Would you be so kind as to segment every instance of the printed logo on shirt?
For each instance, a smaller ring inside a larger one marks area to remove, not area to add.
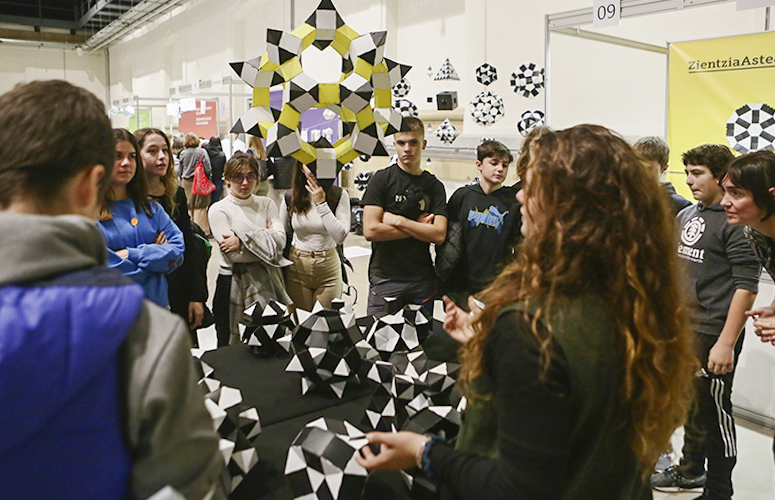
[[[502,232],[505,216],[510,212],[508,211],[501,214],[497,207],[492,205],[482,213],[474,209],[470,209],[467,220],[471,222],[471,226],[475,227],[481,224],[494,228],[499,234]]]
[[[706,228],[706,224],[704,220],[701,216],[695,216],[685,224],[681,233],[681,242],[684,244],[678,246],[678,253],[681,257],[696,263],[703,263],[705,250],[701,249],[692,248],[701,238]]]

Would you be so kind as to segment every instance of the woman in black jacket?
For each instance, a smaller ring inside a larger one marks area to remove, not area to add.
[[[212,173],[211,179],[216,187],[211,196],[210,206],[222,198],[223,178],[223,174],[226,161],[226,156],[222,149],[220,137],[216,136],[212,136],[204,149],[207,151],[210,161]]]
[[[134,133],[140,149],[140,154],[147,181],[149,194],[152,199],[158,201],[184,235],[185,248],[183,264],[167,276],[169,305],[172,312],[184,318],[188,324],[195,346],[197,341],[195,332],[202,322],[208,295],[206,274],[208,257],[203,246],[193,233],[184,189],[177,184],[171,158],[171,150],[169,140],[162,130],[145,128]]]

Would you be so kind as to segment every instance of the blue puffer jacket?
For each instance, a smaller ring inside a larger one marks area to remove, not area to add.
[[[142,306],[143,289],[116,271],[102,267],[90,267],[83,255],[72,255],[56,240],[50,241],[50,248],[37,250],[56,256],[51,261],[37,260],[36,249],[29,249],[22,260],[19,250],[3,243],[4,262],[0,263],[0,400],[4,406],[0,414],[0,497],[12,499],[124,499],[127,495],[132,462],[124,442],[119,381],[120,349]],[[69,268],[59,265],[70,257]],[[21,282],[14,274],[30,277]],[[53,280],[47,277],[56,269]]]

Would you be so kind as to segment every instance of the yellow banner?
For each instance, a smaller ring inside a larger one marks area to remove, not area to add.
[[[772,148],[775,135],[775,31],[756,34],[671,44],[669,50],[668,127],[667,139],[671,150],[668,180],[672,182],[680,194],[694,201],[686,185],[681,158],[682,153],[696,146],[708,143],[725,144],[739,153],[763,149]]]

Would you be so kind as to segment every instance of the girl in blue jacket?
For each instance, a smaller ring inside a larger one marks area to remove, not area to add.
[[[105,238],[108,251],[108,266],[116,268],[131,279],[143,286],[146,298],[163,307],[169,307],[165,275],[181,264],[185,247],[182,233],[159,204],[154,201],[149,201],[145,175],[137,175],[137,159],[139,155],[139,148],[133,135],[125,129],[113,129],[116,142],[116,156],[110,186],[103,198],[98,224]]]

